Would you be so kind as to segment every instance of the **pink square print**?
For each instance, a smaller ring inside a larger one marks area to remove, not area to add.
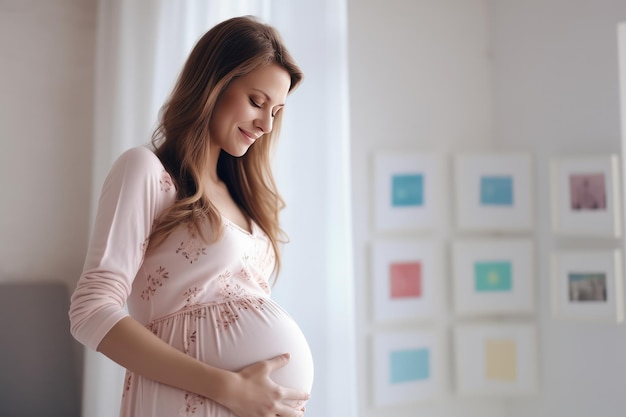
[[[422,266],[420,262],[410,262],[406,263],[394,263],[390,264],[390,294],[392,299],[395,298],[420,297],[422,294]]]

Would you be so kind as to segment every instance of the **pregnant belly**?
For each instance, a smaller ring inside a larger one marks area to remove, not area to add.
[[[313,379],[313,361],[309,346],[302,332],[291,316],[269,298],[244,298],[216,304],[204,305],[161,320],[153,324],[153,331],[164,340],[190,355],[202,361],[218,368],[236,371],[259,361],[268,359],[284,353],[290,353],[290,359],[287,365],[273,372],[271,377],[277,384],[311,393]]]

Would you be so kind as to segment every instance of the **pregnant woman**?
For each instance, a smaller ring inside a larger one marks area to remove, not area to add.
[[[127,369],[122,398],[121,417],[197,416],[209,417],[301,417],[312,386],[313,364],[308,344],[296,323],[270,296],[270,289],[280,265],[279,244],[284,240],[277,218],[283,202],[276,189],[270,167],[270,150],[276,140],[287,96],[299,83],[303,75],[273,28],[250,17],[238,17],[220,23],[205,34],[194,47],[164,108],[150,147],[132,148],[120,156],[113,166],[102,189],[94,229],[83,272],[72,297],[70,316],[72,334],[82,343],[102,353]]]

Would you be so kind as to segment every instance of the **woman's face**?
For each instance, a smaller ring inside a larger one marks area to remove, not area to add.
[[[269,64],[233,81],[218,99],[210,125],[211,147],[216,148],[218,147],[231,155],[237,157],[244,155],[250,146],[264,134],[269,133],[273,127],[274,118],[283,107],[290,87],[290,77],[288,71],[276,64]]]

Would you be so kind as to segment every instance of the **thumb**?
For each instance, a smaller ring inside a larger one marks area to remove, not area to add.
[[[285,353],[270,359],[267,361],[268,367],[270,371],[271,372],[283,367],[288,363],[290,358],[290,354],[289,353]]]

